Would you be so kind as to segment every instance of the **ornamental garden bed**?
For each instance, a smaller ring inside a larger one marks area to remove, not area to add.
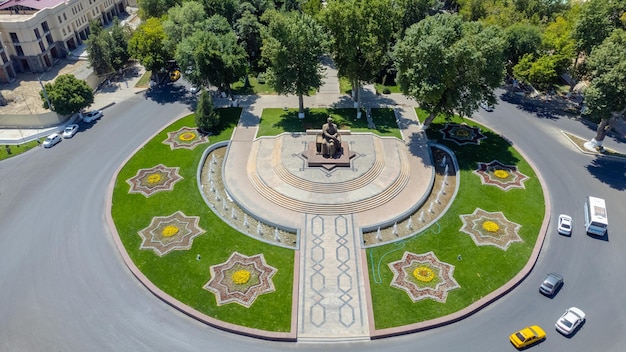
[[[370,248],[367,252],[375,325],[378,330],[422,322],[454,313],[468,306],[502,286],[516,275],[527,263],[537,240],[545,211],[543,191],[535,172],[516,150],[500,136],[473,121],[457,118],[447,121],[441,116],[436,118],[426,132],[429,140],[445,145],[455,153],[459,166],[460,185],[458,193],[449,210],[433,226],[411,237],[396,243]],[[428,114],[425,110],[415,109],[422,122]]]

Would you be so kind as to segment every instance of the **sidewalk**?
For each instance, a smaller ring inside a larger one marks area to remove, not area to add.
[[[146,88],[135,88],[136,84],[146,71],[142,66],[137,66],[138,70],[133,76],[127,77],[122,81],[116,82],[111,82],[111,86],[106,86],[96,91],[94,97],[94,102],[89,108],[89,110],[103,110],[113,105],[117,102],[123,101],[128,99],[143,91]],[[0,129],[0,144],[7,145],[17,145],[32,141],[38,138],[42,138],[53,133],[62,131],[67,125],[73,123],[78,116],[74,116],[64,123],[50,128],[34,129]]]

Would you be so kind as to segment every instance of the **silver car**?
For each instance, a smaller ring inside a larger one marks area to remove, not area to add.
[[[555,325],[556,330],[567,336],[571,335],[585,320],[585,314],[580,308],[572,307],[567,309],[563,315],[558,319]]]
[[[561,286],[563,285],[563,277],[556,273],[549,273],[539,287],[539,291],[546,296],[553,297]]]

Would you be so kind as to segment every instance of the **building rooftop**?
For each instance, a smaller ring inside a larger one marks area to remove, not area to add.
[[[0,0],[0,10],[18,10],[16,11],[40,10],[46,8],[52,8],[64,2],[66,0]]]

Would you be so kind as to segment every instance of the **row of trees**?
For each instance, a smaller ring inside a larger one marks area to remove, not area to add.
[[[214,85],[229,93],[231,84],[250,74],[267,71],[267,82],[280,94],[294,94],[300,96],[300,112],[303,113],[303,96],[321,85],[323,74],[320,57],[326,53],[331,55],[341,75],[350,81],[356,106],[359,101],[360,85],[388,73],[396,76],[402,91],[434,113],[471,115],[481,101],[494,102],[493,88],[501,83],[506,72],[541,89],[549,89],[565,71],[578,78],[590,80],[587,102],[588,111],[605,122],[604,127],[611,126],[610,120],[621,117],[626,103],[619,99],[624,80],[619,69],[626,58],[622,55],[612,55],[620,45],[621,31],[626,25],[626,0],[589,0],[585,2],[562,0],[450,0],[443,2],[432,0],[330,0],[323,9],[320,0],[206,0],[202,2],[169,0],[139,0],[143,22],[131,37],[118,30],[117,22],[109,32],[94,26],[88,43],[101,62],[94,66],[103,71],[116,70],[123,52],[139,60],[148,70],[159,70],[174,58],[193,84],[203,86]],[[455,15],[440,13],[442,3],[448,7],[446,12],[459,12]],[[615,82],[610,86],[602,82]]]

